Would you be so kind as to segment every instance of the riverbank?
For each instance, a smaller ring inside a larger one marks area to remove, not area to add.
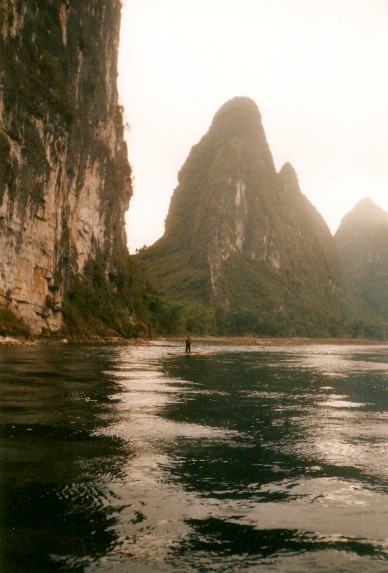
[[[361,338],[310,338],[296,337],[286,338],[241,336],[199,336],[193,338],[193,343],[209,342],[212,343],[231,344],[241,346],[281,346],[316,345],[388,345],[388,340],[376,340]],[[48,337],[42,337],[22,338],[7,336],[0,336],[0,345],[9,346],[29,346],[53,344],[85,344],[96,345],[100,344],[137,346],[151,344],[155,342],[169,341],[184,342],[184,336],[174,336],[160,337],[149,339],[140,338],[104,337],[95,336],[87,337],[70,337],[66,338]]]
[[[121,337],[101,337],[97,336],[89,337],[70,337],[66,338],[52,337],[36,337],[26,338],[6,336],[0,336],[0,346],[32,346],[41,345],[64,344],[77,344],[96,345],[100,344],[137,346],[142,345],[146,345],[150,343],[150,341],[145,339],[137,338],[126,339]]]
[[[285,338],[242,336],[222,336],[218,337],[210,336],[193,337],[193,343],[198,342],[209,342],[230,344],[244,346],[279,346],[312,345],[388,345],[388,340],[375,340],[363,338],[311,338],[295,337]],[[161,337],[155,340],[178,341],[183,341],[184,337]]]

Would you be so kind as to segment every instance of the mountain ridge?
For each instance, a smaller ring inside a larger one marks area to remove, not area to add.
[[[172,196],[163,237],[140,254],[139,261],[145,276],[155,283],[167,296],[184,302],[197,301],[209,306],[231,311],[251,311],[259,323],[275,321],[282,328],[297,332],[313,332],[319,322],[326,325],[339,319],[338,291],[341,281],[334,240],[324,220],[301,192],[295,171],[289,163],[277,174],[257,105],[250,98],[237,97],[225,103],[215,115],[208,131],[191,150],[179,173],[177,187]]]

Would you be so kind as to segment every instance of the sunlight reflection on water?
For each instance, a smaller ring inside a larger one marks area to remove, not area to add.
[[[307,346],[267,348],[197,343],[196,348],[212,354],[183,356],[181,343],[161,342],[142,347],[101,349],[83,348],[28,353],[34,368],[26,369],[11,351],[4,351],[0,369],[9,373],[2,383],[3,426],[2,450],[8,463],[4,481],[10,500],[5,513],[12,532],[7,539],[7,549],[13,556],[25,538],[25,521],[34,546],[28,550],[37,572],[54,570],[54,566],[88,572],[246,572],[384,572],[388,557],[386,444],[388,411],[386,378],[388,347]],[[40,514],[35,526],[30,516]]]
[[[267,529],[296,529],[302,531],[315,531],[323,545],[332,546],[340,539],[362,539],[366,536],[382,540],[387,536],[384,512],[379,511],[385,499],[353,483],[330,477],[283,481],[266,486],[255,483],[233,489],[230,482],[218,491],[213,485],[214,498],[194,490],[181,489],[180,480],[174,482],[166,469],[175,464],[170,457],[161,457],[156,465],[154,453],[147,461],[142,456],[136,465],[136,472],[131,466],[131,476],[135,477],[136,487],[148,485],[142,497],[149,497],[153,491],[154,501],[150,504],[157,514],[152,516],[153,527],[152,542],[146,535],[141,543],[136,537],[136,544],[126,549],[134,556],[160,560],[161,565],[180,545],[180,540],[190,536],[191,530],[187,525],[189,521],[204,523],[208,520],[234,521],[241,526],[252,527],[258,532],[264,522]],[[231,443],[240,437],[242,441],[247,432],[235,432],[212,425],[188,424],[181,419],[179,423],[157,416],[160,406],[188,400],[195,392],[208,397],[228,395],[218,387],[209,389],[206,383],[198,390],[198,380],[187,382],[183,397],[171,399],[170,394],[176,392],[176,382],[172,388],[167,381],[159,380],[161,387],[147,386],[147,391],[161,392],[156,400],[152,423],[147,418],[142,425],[135,421],[137,437],[141,434],[148,443],[156,439],[156,446],[167,440],[171,448],[182,440],[200,440],[200,451],[206,450],[206,440],[210,440],[213,450],[223,442],[230,449]],[[310,442],[307,448],[299,441],[290,448],[293,454],[299,450],[312,454],[313,436],[317,435],[314,454],[324,463],[361,466],[359,448],[345,442],[347,428],[342,425],[338,430],[343,435],[338,439],[326,439],[330,431],[336,435],[335,426],[321,430],[320,420],[327,422],[327,409],[357,409],[367,406],[366,402],[350,401],[348,394],[333,393],[315,405],[323,409],[321,417],[314,414],[314,428],[308,427]],[[342,348],[339,353],[336,347],[332,351],[288,359],[284,362],[287,368],[304,368],[342,379],[355,370],[354,363],[346,357],[350,349]],[[265,400],[275,413],[274,402],[284,402],[285,395],[289,404],[282,404],[278,411],[296,411],[291,399],[302,403],[311,397],[310,392],[301,393],[299,389],[296,397],[288,395],[285,387],[282,392],[270,390],[241,390],[241,395],[262,405]],[[269,466],[272,477],[290,472],[280,461]],[[282,497],[287,503],[262,503],[263,494]],[[371,363],[358,361],[356,371],[369,370]],[[119,430],[129,436],[133,434],[134,427],[130,424]],[[348,506],[352,511],[337,516],[337,509]],[[323,473],[320,465],[312,465],[311,474]],[[385,371],[388,366],[374,363],[372,369]],[[379,548],[387,553],[388,546],[385,540]],[[376,512],[380,515],[370,523],[370,514]],[[333,511],[336,512],[335,534],[333,534]],[[287,416],[289,421],[301,422],[299,418]],[[132,401],[134,394],[129,390],[128,401]],[[220,363],[228,363],[229,359],[223,356]],[[322,390],[334,390],[334,387],[321,387]],[[206,454],[202,462],[205,466],[208,462]],[[214,570],[223,570],[213,562]],[[136,382],[132,389],[141,390]],[[201,458],[196,457],[196,465],[200,464]],[[360,515],[360,507],[367,517]],[[227,487],[229,491],[225,498],[224,492]],[[272,420],[276,424],[285,420]],[[315,571],[320,569],[315,562]],[[186,525],[182,528],[182,517]],[[280,367],[278,363],[269,366]],[[145,399],[144,406],[150,403]]]

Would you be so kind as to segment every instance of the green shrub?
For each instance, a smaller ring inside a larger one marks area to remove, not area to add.
[[[0,305],[0,336],[9,336],[28,337],[31,335],[31,331],[22,319],[15,314],[16,313],[6,306]]]
[[[118,273],[108,277],[102,265],[95,261],[89,261],[86,266],[82,275],[74,277],[71,286],[67,291],[63,305],[63,314],[67,330],[70,334],[81,335],[96,335],[105,336],[111,334],[115,334],[126,337],[143,336],[147,334],[145,324],[141,319],[137,320],[134,305],[134,299],[130,284],[133,279],[127,267],[122,263]]]

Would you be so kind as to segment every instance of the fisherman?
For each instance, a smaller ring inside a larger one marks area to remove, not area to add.
[[[185,352],[187,353],[191,353],[191,344],[192,340],[191,336],[187,336],[186,341],[186,348]]]

